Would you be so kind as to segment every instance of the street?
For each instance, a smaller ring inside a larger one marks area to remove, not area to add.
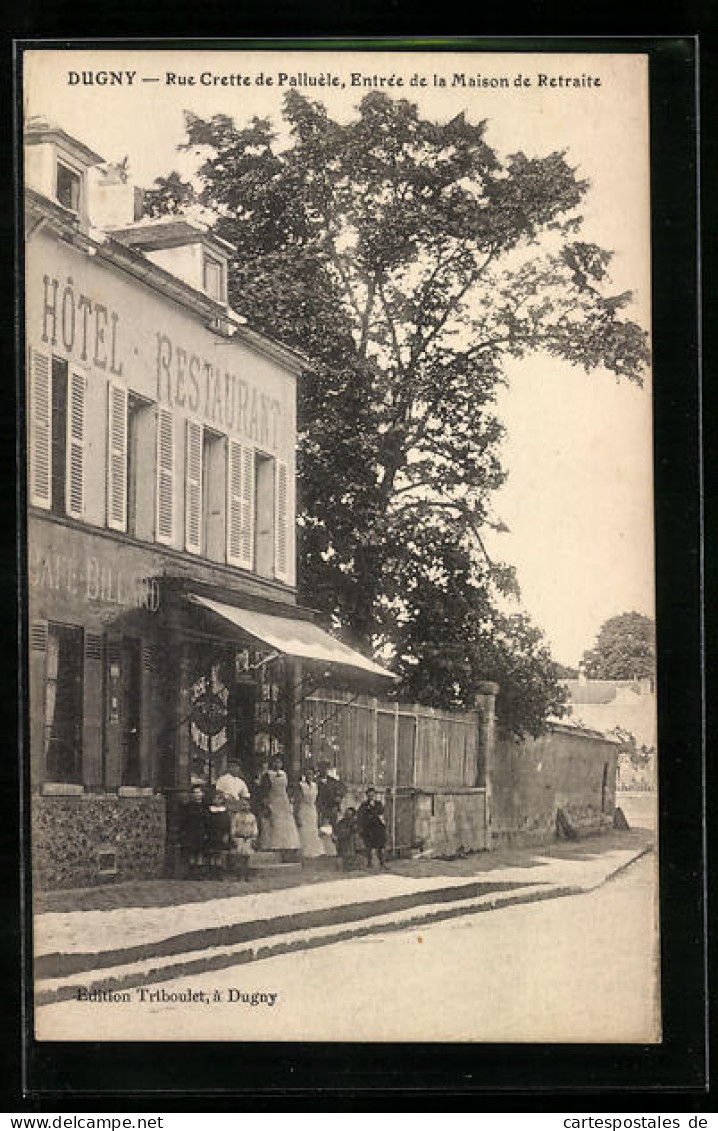
[[[40,1008],[38,1018],[47,1029],[80,1030],[92,1010],[97,1039],[234,1040],[428,1040],[534,1042],[648,1042],[660,1039],[656,1004],[655,855],[650,853],[592,892],[502,908],[414,928],[376,934],[134,989],[125,1002],[68,1001]]]

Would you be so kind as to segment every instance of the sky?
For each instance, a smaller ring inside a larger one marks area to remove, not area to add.
[[[112,162],[128,156],[131,178],[145,187],[175,167],[188,174],[195,155],[176,151],[184,136],[184,111],[227,114],[240,123],[256,115],[273,118],[281,135],[281,101],[291,87],[325,103],[331,116],[348,121],[361,97],[372,88],[417,102],[424,116],[446,122],[463,110],[468,122],[487,120],[487,140],[503,155],[523,150],[530,157],[561,149],[590,185],[582,211],[585,220],[582,237],[614,251],[611,272],[615,291],[632,290],[636,298],[629,315],[650,329],[648,70],[645,55],[563,55],[467,53],[187,51],[33,51],[26,55],[23,93],[25,115],[44,115]],[[494,498],[494,513],[510,530],[505,534],[488,532],[485,541],[492,557],[516,566],[523,606],[545,633],[556,660],[575,665],[608,617],[631,610],[654,615],[651,401],[650,379],[641,389],[599,370],[591,374],[540,355],[508,366],[509,385],[500,391],[497,410],[508,431],[501,454],[509,479]],[[102,71],[121,72],[123,83],[98,83]]]

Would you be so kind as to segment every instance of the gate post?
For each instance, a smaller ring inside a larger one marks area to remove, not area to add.
[[[495,703],[499,690],[499,683],[487,681],[478,684],[475,693],[475,704],[479,714],[479,752],[483,754],[485,799],[485,849],[492,850],[492,773],[495,750]]]

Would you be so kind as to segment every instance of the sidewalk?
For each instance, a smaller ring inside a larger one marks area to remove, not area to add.
[[[252,885],[217,882],[156,881],[88,892],[53,893],[39,902],[61,907],[36,913],[34,935],[37,1004],[77,997],[80,991],[110,991],[167,980],[190,973],[197,973],[380,931],[394,930],[447,917],[592,890],[652,848],[653,836],[646,830],[634,829],[575,842],[481,854],[454,861],[430,860],[396,861],[386,872],[344,874],[325,870],[262,878]],[[67,910],[73,903],[91,907],[85,910]],[[92,906],[93,897],[105,899],[105,906]],[[111,895],[115,905],[106,906]]]

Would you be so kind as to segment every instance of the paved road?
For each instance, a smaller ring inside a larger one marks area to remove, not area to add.
[[[146,987],[144,1002],[134,989],[130,1003],[94,1004],[73,1001],[49,1006],[40,1011],[52,1029],[60,1021],[65,1030],[93,1009],[98,1038],[121,1039],[347,1040],[604,1041],[647,1041],[657,1038],[655,976],[655,856],[644,857],[602,887],[590,893],[500,909],[414,929],[371,936]],[[206,993],[207,1001],[167,1002],[166,994]],[[163,1002],[150,1000],[158,993]]]

